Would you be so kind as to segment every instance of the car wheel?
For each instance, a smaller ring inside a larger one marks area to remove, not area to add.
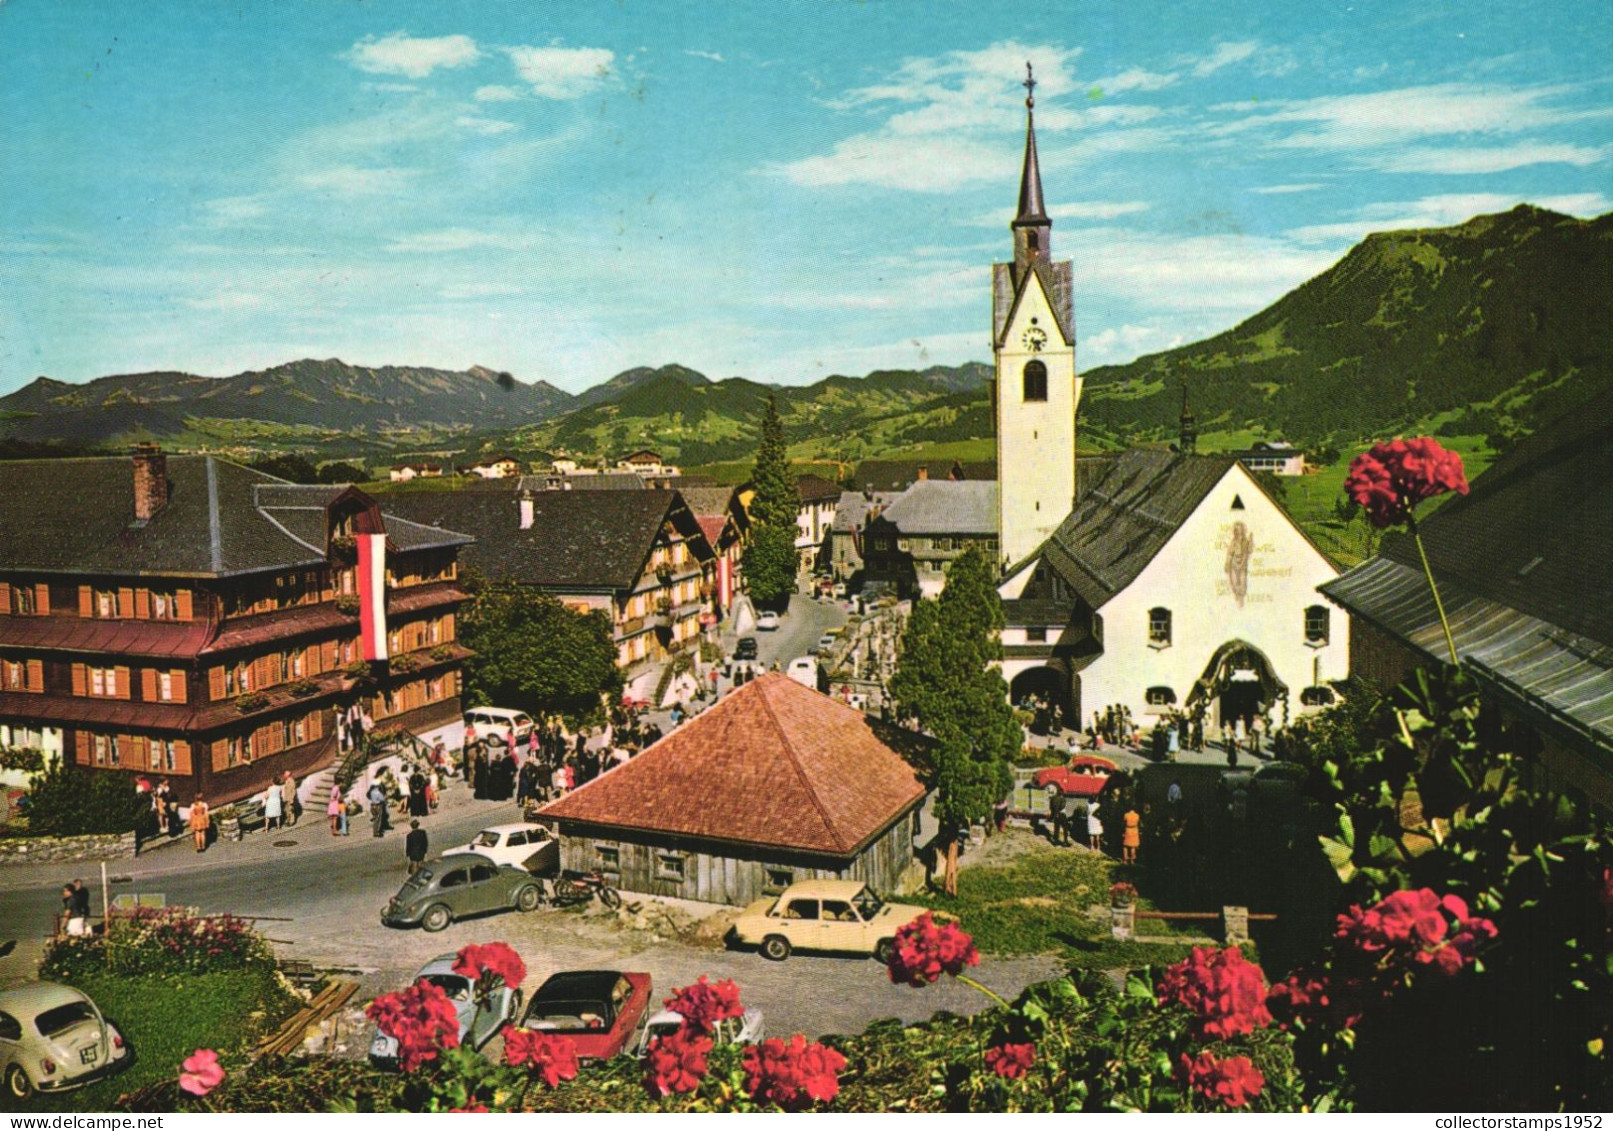
[[[760,952],[764,958],[774,961],[782,961],[788,958],[791,952],[791,946],[788,940],[779,935],[768,935],[763,941],[760,947]]]
[[[535,885],[526,885],[519,890],[516,897],[516,907],[522,912],[530,912],[536,910],[542,902],[541,890]]]
[[[889,966],[894,956],[894,940],[890,938],[878,940],[873,951],[873,956],[878,963]]]
[[[521,1012],[524,1001],[523,992],[519,989],[515,989],[509,1000],[509,1007],[506,1020],[511,1024],[516,1024],[521,1016]]]
[[[446,906],[439,904],[429,907],[422,918],[421,923],[424,930],[428,932],[439,932],[449,926],[452,921],[452,914]]]
[[[5,1076],[5,1093],[17,1100],[27,1100],[33,1093],[34,1089],[31,1081],[21,1065],[13,1064],[6,1069]]]

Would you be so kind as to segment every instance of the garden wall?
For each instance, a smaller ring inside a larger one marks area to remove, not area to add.
[[[66,837],[26,837],[0,838],[0,863],[46,863],[131,857],[135,855],[135,834],[131,832],[120,834],[102,834]]]

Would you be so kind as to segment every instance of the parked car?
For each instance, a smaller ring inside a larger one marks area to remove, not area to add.
[[[833,633],[824,633],[818,640],[811,650],[811,654],[815,655],[822,654],[832,649],[839,640],[838,635]]]
[[[508,1023],[513,1023],[520,1014],[523,998],[520,987],[502,986],[494,991],[486,1008],[481,1008],[476,1001],[473,981],[452,970],[458,954],[450,953],[433,958],[417,972],[410,984],[431,983],[443,989],[455,1007],[459,1025],[459,1044],[479,1050]],[[369,1059],[375,1066],[389,1070],[397,1068],[398,1041],[378,1030],[369,1047]]]
[[[523,822],[490,827],[481,831],[467,844],[448,851],[452,853],[467,853],[485,856],[499,865],[522,869],[534,875],[552,876],[559,873],[559,844],[548,828],[539,824]]]
[[[789,664],[786,673],[793,680],[815,690],[818,686],[818,666],[816,660],[810,656],[804,656],[793,659]]]
[[[712,1038],[716,1044],[758,1044],[766,1037],[763,1013],[756,1008],[746,1008],[741,1017],[724,1019],[717,1022]],[[640,1031],[634,1054],[641,1058],[646,1055],[649,1045],[656,1037],[672,1035],[682,1029],[685,1020],[682,1014],[672,1010],[661,1010],[648,1017]]]
[[[459,917],[512,908],[525,912],[537,909],[544,899],[540,880],[522,869],[500,865],[480,853],[454,852],[428,863],[422,870],[407,879],[381,913],[382,924],[393,927],[420,926],[430,933],[442,930]]]
[[[730,931],[729,939],[738,945],[755,946],[765,958],[781,962],[795,949],[872,955],[881,962],[889,962],[895,932],[925,913],[926,907],[886,903],[862,882],[852,880],[816,880],[794,883],[775,898],[759,900],[745,908]]]
[[[525,744],[535,724],[532,718],[525,712],[513,709],[492,707],[477,707],[465,711],[465,721],[467,725],[474,724],[479,737],[492,746],[503,747],[506,734],[513,728],[517,744]]]
[[[551,1032],[571,1042],[579,1060],[608,1060],[626,1050],[649,1006],[652,984],[648,972],[595,971],[567,971],[551,975],[531,998],[521,1022],[522,1028]]]
[[[755,661],[758,657],[758,648],[756,639],[752,636],[745,636],[738,640],[734,655],[735,660],[748,661]]]
[[[1109,759],[1094,755],[1077,755],[1065,766],[1047,767],[1037,771],[1033,780],[1038,787],[1062,794],[1072,794],[1083,797],[1094,797],[1101,793],[1109,778],[1119,770],[1117,764]]]
[[[57,1092],[76,1088],[129,1066],[133,1053],[116,1027],[103,1017],[91,998],[74,988],[37,980],[0,993],[0,1076],[6,1097],[13,1101],[25,1100],[36,1092]]]
[[[758,616],[756,626],[759,631],[775,631],[779,629],[781,622],[780,614],[773,611],[764,611]]]

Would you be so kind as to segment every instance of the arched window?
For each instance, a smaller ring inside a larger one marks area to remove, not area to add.
[[[1023,400],[1027,402],[1045,402],[1047,398],[1047,369],[1041,361],[1033,360],[1026,364],[1023,373]]]
[[[1150,646],[1159,647],[1170,646],[1172,638],[1172,613],[1168,608],[1157,607],[1149,610],[1149,633],[1148,638]]]
[[[1322,605],[1313,605],[1305,608],[1304,630],[1306,643],[1318,646],[1326,645],[1330,638],[1330,608]]]
[[[1299,700],[1303,706],[1324,706],[1331,705],[1335,700],[1336,696],[1331,688],[1323,685],[1315,685],[1302,689]]]
[[[1151,706],[1166,706],[1175,704],[1177,700],[1174,690],[1166,686],[1155,686],[1147,689],[1145,693],[1146,703]]]
[[[1039,237],[1037,232],[1030,230],[1027,234],[1027,248],[1032,251],[1039,250]]]

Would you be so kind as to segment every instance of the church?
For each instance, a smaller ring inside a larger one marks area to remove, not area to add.
[[[1325,682],[1348,674],[1348,622],[1333,615],[1316,588],[1339,575],[1333,564],[1235,457],[1195,455],[1195,426],[1184,399],[1181,440],[1175,450],[1137,449],[1076,459],[1077,418],[1083,383],[1076,370],[1072,261],[1055,261],[1036,148],[1033,77],[1027,76],[1027,131],[1017,214],[1011,225],[1014,260],[993,266],[994,413],[998,477],[996,514],[1005,616],[1003,673],[1015,701],[1033,695],[1047,699],[1075,727],[1111,704],[1127,706],[1140,725],[1173,711],[1202,714],[1207,728],[1260,715],[1277,724],[1333,698]]]

